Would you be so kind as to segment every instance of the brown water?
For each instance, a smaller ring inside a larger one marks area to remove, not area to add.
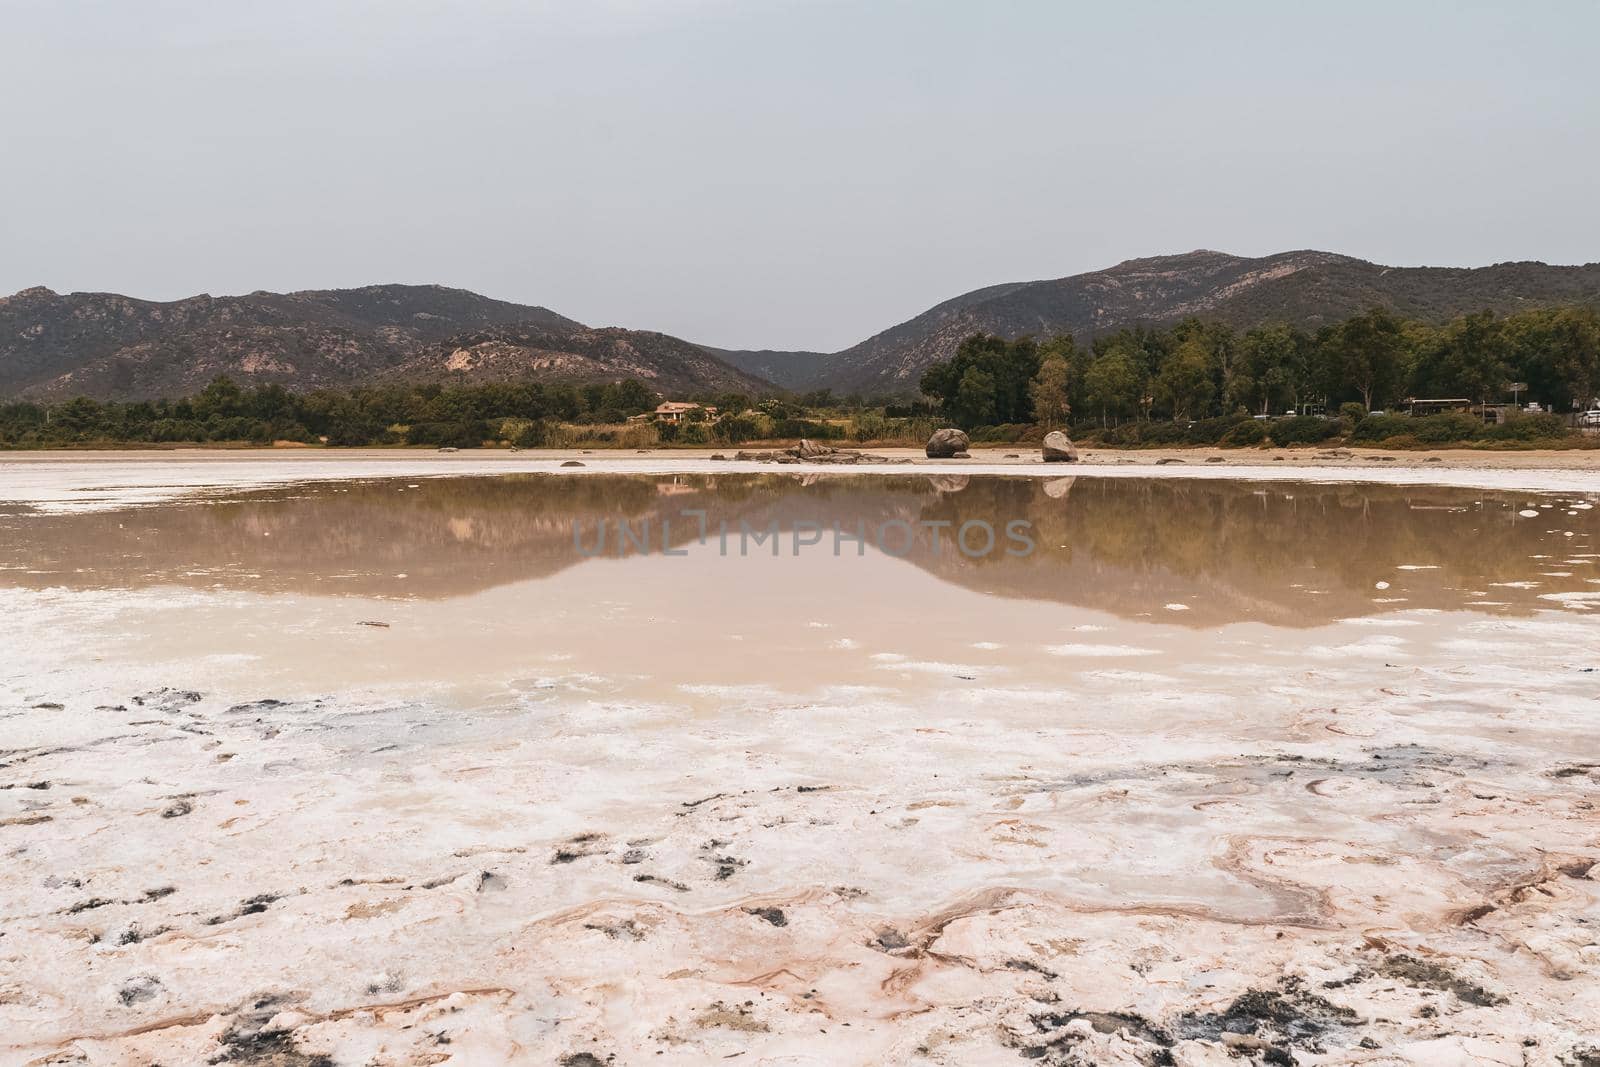
[[[13,646],[48,652],[47,632],[71,631],[100,663],[161,672],[188,685],[236,683],[242,671],[272,693],[311,694],[357,688],[440,693],[476,705],[558,694],[714,704],[831,687],[896,687],[904,696],[928,698],[946,684],[1062,687],[1095,669],[1133,680],[1144,661],[1205,671],[1255,645],[1287,647],[1275,634],[1407,611],[1407,641],[1446,635],[1426,611],[1521,615],[1600,600],[1600,512],[1583,500],[1443,488],[1077,478],[829,477],[777,475],[668,477],[530,475],[300,484],[106,512],[5,515],[0,550],[0,587],[104,594],[16,606],[11,625]]]
[[[1395,606],[1521,612],[1549,606],[1546,594],[1592,590],[1600,571],[1600,511],[1585,499],[1432,487],[1066,478],[1053,481],[953,476],[865,478],[765,475],[651,477],[514,475],[281,487],[111,512],[34,514],[20,507],[0,515],[0,587],[92,589],[185,588],[405,600],[443,600],[475,595],[516,583],[549,581],[576,567],[601,588],[625,554],[622,574],[672,582],[701,593],[729,583],[748,599],[779,593],[803,573],[808,584],[863,550],[847,535],[865,530],[867,569],[909,565],[960,588],[1002,598],[1036,599],[1141,618],[1183,603],[1170,622],[1199,627],[1246,621],[1305,627]],[[958,528],[977,519],[994,528],[994,549],[976,527],[957,545]],[[740,534],[764,533],[776,522],[778,544]],[[1034,547],[1006,535],[1011,520]],[[810,571],[817,557],[842,560]]]

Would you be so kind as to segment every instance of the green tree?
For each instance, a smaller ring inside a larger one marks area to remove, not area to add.
[[[1029,385],[1039,370],[1040,354],[1038,346],[1028,337],[1011,343],[998,337],[979,334],[968,338],[961,343],[952,359],[933,364],[923,374],[920,385],[925,394],[938,400],[944,415],[963,425],[1031,422],[1033,417]],[[981,402],[973,393],[977,385],[986,382],[990,391],[988,403]],[[986,412],[979,422],[970,421],[974,411]],[[979,371],[978,377],[969,380],[969,371]]]
[[[1114,350],[1093,358],[1084,375],[1084,398],[1091,409],[1098,409],[1103,426],[1110,417],[1122,418],[1136,412],[1142,391],[1140,378],[1134,359],[1126,351]]]
[[[230,417],[246,414],[243,391],[227,376],[219,376],[212,379],[191,401],[195,417],[205,419],[215,416]]]
[[[1041,361],[1039,370],[1030,383],[1029,392],[1035,423],[1048,430],[1066,425],[1071,410],[1069,399],[1070,366],[1065,354],[1058,350],[1053,350],[1046,353]]]
[[[1303,350],[1306,342],[1304,335],[1287,325],[1274,325],[1248,330],[1240,340],[1238,355],[1225,382],[1226,397],[1230,406],[1242,406],[1263,415],[1270,414],[1283,403],[1297,401],[1304,368]]]
[[[1447,327],[1440,338],[1441,348],[1436,355],[1436,375],[1441,384],[1465,397],[1484,403],[1490,398],[1499,396],[1508,379],[1504,333],[1501,323],[1492,312],[1485,311],[1458,318]]]
[[[954,396],[948,406],[950,413],[960,425],[969,428],[981,425],[990,425],[997,422],[996,387],[994,377],[986,371],[975,365],[967,368],[959,382]]]
[[[1204,344],[1199,338],[1192,337],[1180,344],[1164,361],[1154,383],[1154,390],[1157,400],[1167,406],[1175,420],[1185,420],[1203,414],[1215,391],[1210,360]]]
[[[1343,322],[1328,339],[1332,347],[1330,365],[1336,369],[1345,386],[1356,389],[1369,412],[1375,403],[1391,396],[1401,380],[1406,346],[1403,323],[1384,308],[1374,308]]]
[[[1505,319],[1503,332],[1513,379],[1528,382],[1527,399],[1538,399],[1556,411],[1584,408],[1600,393],[1600,317],[1593,308],[1557,308],[1532,311]]]

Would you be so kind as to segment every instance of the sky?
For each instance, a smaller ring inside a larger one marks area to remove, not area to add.
[[[837,350],[973,287],[1096,270],[1128,258],[1208,248],[1250,255],[1313,247],[1391,264],[1472,266],[1522,258],[1573,264],[1600,260],[1600,4],[1589,0],[1523,2],[1034,0],[271,0],[0,0],[0,294],[35,285],[153,298],[405,282],[446,284],[553,309],[591,324],[654,329],[721,347]]]

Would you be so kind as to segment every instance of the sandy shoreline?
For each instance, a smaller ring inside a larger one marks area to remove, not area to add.
[[[430,461],[463,463],[496,460],[614,462],[648,456],[659,461],[705,461],[718,454],[731,457],[741,446],[713,448],[597,449],[470,449],[446,454],[430,448],[208,448],[0,451],[0,470],[9,465],[145,462],[150,463],[204,463],[250,461],[319,462]],[[1600,473],[1600,449],[1508,450],[1448,449],[1421,451],[1316,446],[1288,448],[1187,448],[1125,449],[1082,447],[1077,467],[1160,465],[1164,459],[1193,463],[1221,462],[1233,466],[1254,467],[1276,462],[1351,467],[1590,471]],[[969,460],[929,460],[920,448],[866,448],[862,450],[904,463],[945,467],[1042,465],[1037,447],[976,445]],[[846,442],[834,442],[841,447],[856,447]]]
[[[915,449],[878,449],[890,463],[864,465],[784,464],[713,459],[714,450],[590,451],[581,450],[465,451],[274,449],[0,453],[0,502],[52,510],[77,510],[157,503],[196,493],[312,481],[534,473],[581,475],[610,473],[642,475],[764,473],[847,475],[950,474],[1051,478],[1074,477],[1142,477],[1432,485],[1541,492],[1600,492],[1600,451],[1578,451],[1385,453],[1371,450],[1244,450],[1184,449],[1137,451],[1086,450],[1077,464],[1044,464],[1034,451],[979,448],[967,460],[931,460]]]

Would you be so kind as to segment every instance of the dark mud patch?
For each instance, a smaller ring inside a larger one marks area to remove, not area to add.
[[[615,923],[595,922],[583,924],[583,929],[603,933],[608,939],[635,942],[645,940],[648,930],[630,918]]]
[[[748,861],[725,853],[719,854],[718,850],[724,848],[729,842],[713,838],[701,846],[702,859],[715,865],[714,878],[719,881],[727,880],[734,876],[740,869],[748,865]]]
[[[890,928],[885,928],[878,931],[876,935],[868,943],[868,947],[878,951],[892,954],[911,948],[911,942],[906,936],[897,930]]]
[[[1439,964],[1405,955],[1394,955],[1385,959],[1377,968],[1379,974],[1405,983],[1414,987],[1452,993],[1464,1003],[1480,1007],[1493,1007],[1508,1003],[1506,998],[1456,974]]]
[[[1083,1039],[1080,1033],[1063,1029],[1075,1022],[1085,1022],[1096,1034],[1122,1034],[1125,1038],[1141,1043],[1144,1047],[1136,1053],[1146,1067],[1170,1067],[1174,1062],[1169,1048],[1175,1043],[1164,1030],[1138,1014],[1129,1012],[1053,1011],[1033,1015],[1030,1020],[1040,1038],[1030,1044],[1026,1037],[1015,1043],[1019,1053],[1025,1059],[1041,1061],[1054,1067],[1076,1067],[1093,1063],[1078,1054],[1075,1048]]]
[[[119,901],[108,898],[93,897],[76,903],[66,909],[66,914],[79,914],[84,912],[119,903]]]
[[[604,854],[606,850],[603,846],[603,834],[589,832],[581,834],[569,839],[553,853],[550,861],[551,865],[567,864],[586,857]],[[589,847],[601,844],[602,847]]]
[[[258,1029],[251,1031],[230,1029],[218,1041],[224,1050],[207,1061],[211,1064],[233,1063],[261,1067],[337,1067],[333,1058],[323,1054],[309,1054],[300,1050],[289,1031]]]
[[[1367,749],[1368,757],[1362,760],[1308,757],[1292,753],[1273,753],[1212,761],[1127,766],[1028,782],[1020,786],[1018,792],[1055,792],[1172,778],[1171,791],[1178,795],[1209,795],[1218,779],[1263,787],[1333,777],[1352,777],[1407,788],[1434,788],[1434,775],[1458,777],[1492,766],[1480,757],[1412,744]]]
[[[641,874],[634,876],[633,881],[637,883],[660,885],[681,892],[690,892],[690,887],[684,883],[651,874]]]
[[[163,985],[155,976],[141,975],[129,979],[119,988],[118,999],[123,1006],[128,1007],[154,1000],[163,993]]]
[[[1357,1025],[1361,1019],[1356,1012],[1308,991],[1296,980],[1289,980],[1276,990],[1250,990],[1238,997],[1222,1012],[1187,1013],[1174,1021],[1173,1032],[1184,1039],[1222,1040],[1224,1034],[1248,1035],[1292,1044],[1304,1044],[1317,1041],[1333,1030]]]
[[[1035,973],[1050,979],[1054,979],[1060,977],[1057,973],[1029,960],[1018,958],[1013,958],[1005,962],[1004,966],[1010,970],[1022,972]]]
[[[745,913],[756,917],[775,927],[785,927],[788,923],[787,917],[781,909],[774,907],[749,907],[744,909]]]
[[[211,926],[218,925],[250,915],[266,912],[271,904],[281,899],[281,895],[268,893],[257,895],[242,901],[240,907],[230,914],[214,916],[204,920],[204,924]]]
[[[225,714],[233,715],[238,714],[257,714],[278,709],[287,706],[286,702],[271,698],[267,698],[255,701],[234,705],[226,709]]]
[[[1224,1010],[1213,1012],[1187,1012],[1162,1025],[1129,1011],[1055,1010],[1034,1015],[1031,1020],[1041,1040],[1017,1045],[1022,1056],[1052,1064],[1073,1065],[1087,1062],[1075,1051],[1085,1022],[1097,1034],[1117,1034],[1142,1046],[1139,1057],[1150,1066],[1174,1063],[1170,1050],[1181,1041],[1202,1040],[1224,1044],[1237,1056],[1258,1057],[1264,1064],[1289,1065],[1296,1063],[1293,1049],[1321,1052],[1325,1039],[1342,1035],[1361,1023],[1357,1013],[1306,990],[1297,979],[1286,980],[1276,989],[1250,989],[1234,999]],[[1064,1029],[1081,1020],[1077,1028]]]
[[[179,797],[173,799],[172,803],[162,810],[161,817],[167,819],[183,817],[193,812],[195,806],[189,797]]]
[[[161,711],[175,711],[198,703],[204,698],[200,692],[173,689],[165,687],[132,697],[132,704]]]

